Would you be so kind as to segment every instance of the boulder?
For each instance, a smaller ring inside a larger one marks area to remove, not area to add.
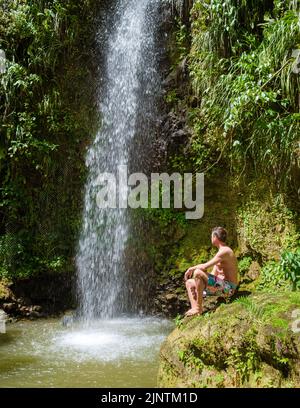
[[[178,298],[178,296],[172,293],[169,293],[168,295],[167,293],[165,297],[168,302],[176,301]]]
[[[4,303],[2,307],[3,307],[3,308],[6,313],[10,314],[16,311],[17,307],[18,306],[14,303]]]
[[[288,292],[275,294],[258,293],[247,297],[243,297],[230,304],[223,304],[216,311],[205,314],[201,316],[183,319],[165,341],[161,348],[158,381],[158,387],[211,387],[215,388],[222,387],[238,388],[257,387],[300,387],[300,331],[299,327],[300,317],[300,292]]]
[[[247,278],[252,281],[254,281],[258,279],[260,275],[261,269],[261,267],[258,262],[254,261],[253,261],[250,266],[249,270],[246,275],[246,279]]]
[[[35,305],[31,307],[31,310],[34,312],[38,312],[38,313],[42,312],[42,307],[38,305]]]

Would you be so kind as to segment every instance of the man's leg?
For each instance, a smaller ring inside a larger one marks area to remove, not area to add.
[[[186,287],[189,299],[191,306],[191,310],[197,308],[197,296],[196,287],[196,283],[194,279],[188,279],[186,282]]]
[[[194,273],[194,279],[191,279],[190,282],[191,287],[190,292],[192,297],[192,301],[191,302],[190,293],[189,296],[191,303],[192,309],[189,310],[186,314],[186,316],[191,316],[199,314],[202,314],[203,310],[203,291],[207,285],[208,279],[207,275],[204,271],[200,269],[196,269]],[[192,296],[193,294],[193,283],[195,283],[196,291],[196,295],[197,293],[196,299]],[[188,284],[187,282],[187,286],[188,288]],[[189,293],[189,289],[188,292]]]

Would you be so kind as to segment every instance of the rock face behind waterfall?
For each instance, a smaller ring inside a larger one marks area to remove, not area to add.
[[[68,273],[62,274],[45,274],[32,278],[23,279],[16,282],[8,282],[5,284],[0,281],[0,306],[10,317],[34,318],[45,317],[58,314],[75,307],[76,301],[73,294],[74,292],[75,282],[74,275]]]
[[[216,312],[198,317],[183,320],[162,345],[158,385],[162,387],[290,387],[300,387],[300,331],[297,327],[300,313],[300,294],[295,292],[277,295],[261,294],[241,299],[229,305],[222,305]]]

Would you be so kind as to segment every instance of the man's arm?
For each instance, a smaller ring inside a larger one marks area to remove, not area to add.
[[[218,273],[217,266],[215,265],[212,270],[211,273],[212,275],[217,276]]]
[[[221,262],[222,258],[222,253],[220,250],[215,256],[214,258],[207,262],[206,263],[197,265],[188,269],[185,274],[185,280],[190,279],[196,269],[199,269],[206,270],[211,267],[216,265]]]
[[[216,256],[209,261],[203,264],[197,265],[198,266],[194,269],[200,268],[198,269],[207,270],[209,268],[214,266],[221,262],[222,258],[220,253],[219,252]]]

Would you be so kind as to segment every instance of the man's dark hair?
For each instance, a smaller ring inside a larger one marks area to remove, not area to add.
[[[227,232],[225,228],[221,227],[217,227],[212,230],[213,235],[215,235],[220,241],[225,243],[227,239]]]

